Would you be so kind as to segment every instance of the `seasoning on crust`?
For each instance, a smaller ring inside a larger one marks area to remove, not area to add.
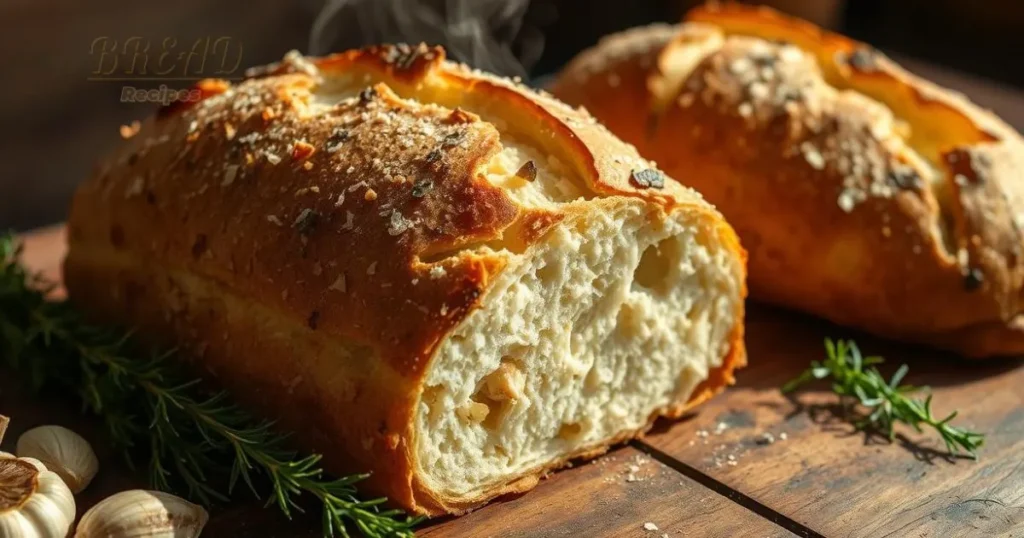
[[[518,85],[447,62],[441,48],[381,46],[315,59],[292,54],[235,86],[217,80],[199,83],[204,100],[164,110],[146,123],[78,189],[71,209],[65,279],[72,301],[97,318],[134,326],[149,341],[179,345],[195,356],[195,365],[251,408],[276,419],[335,473],[372,472],[366,487],[413,512],[432,515],[464,512],[498,495],[530,489],[542,475],[575,457],[599,455],[610,444],[641,435],[657,416],[675,416],[733,382],[733,370],[746,362],[742,338],[745,256],[732,229],[698,194],[669,180],[588,116]]]
[[[672,176],[703,193],[733,224],[750,254],[751,297],[802,310],[888,337],[926,343],[974,357],[1024,353],[1024,262],[1021,230],[1024,225],[1024,142],[1017,131],[962,96],[914,76],[868,46],[766,9],[727,3],[697,8],[683,25],[638,28],[607,38],[572,61],[551,89],[558,98],[584,108]]]

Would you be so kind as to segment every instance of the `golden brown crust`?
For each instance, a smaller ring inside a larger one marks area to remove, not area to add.
[[[584,53],[566,69],[552,89],[557,97],[585,108],[675,178],[701,191],[733,223],[750,254],[752,296],[796,308],[887,336],[933,344],[971,356],[1024,353],[1021,313],[1024,278],[1021,227],[1024,223],[1024,142],[1015,130],[961,96],[913,76],[870,47],[766,9],[728,4],[695,9],[677,30],[633,30],[627,49],[614,37]]]
[[[138,327],[141,337],[186,349],[200,367],[254,410],[278,419],[303,446],[324,454],[327,468],[340,473],[372,471],[367,488],[412,511],[432,515],[465,511],[503,492],[528,490],[542,474],[565,463],[553,461],[475,499],[447,499],[429,490],[416,479],[412,415],[426,368],[443,338],[477,306],[508,258],[501,250],[522,251],[570,213],[567,209],[523,206],[483,178],[479,169],[503,148],[495,122],[566,164],[586,198],[639,197],[660,208],[697,212],[716,226],[726,245],[740,256],[734,233],[695,192],[668,181],[663,188],[643,188],[633,174],[653,167],[588,116],[516,84],[445,62],[442,49],[422,47],[374,47],[314,60],[290,55],[284,62],[249,72],[251,78],[235,86],[222,81],[201,81],[200,102],[166,108],[145,123],[76,193],[69,218],[69,251],[64,276],[71,298],[96,317]],[[741,326],[730,356],[742,356]],[[721,369],[728,372],[740,362],[730,359]]]

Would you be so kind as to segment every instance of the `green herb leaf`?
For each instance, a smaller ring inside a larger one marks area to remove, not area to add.
[[[290,518],[293,510],[300,511],[299,498],[303,493],[318,499],[323,508],[323,537],[348,536],[350,526],[368,537],[413,537],[412,528],[422,519],[404,516],[400,510],[380,510],[385,499],[358,500],[354,484],[369,475],[357,475],[329,480],[319,465],[321,455],[300,456],[286,447],[286,436],[275,432],[270,422],[257,420],[232,403],[224,393],[207,395],[196,380],[185,377],[172,358],[174,353],[140,354],[130,334],[86,323],[67,301],[48,301],[47,295],[54,285],[26,270],[20,263],[20,248],[12,233],[0,234],[0,350],[11,367],[23,373],[35,387],[47,384],[62,386],[81,398],[85,410],[101,416],[113,443],[124,451],[131,464],[131,453],[148,455],[147,473],[154,487],[168,491],[180,483],[189,496],[205,504],[227,499],[240,478],[257,497],[260,487],[269,484],[268,504],[275,504]]]
[[[899,423],[909,425],[919,432],[923,431],[922,426],[933,428],[939,435],[951,455],[967,454],[977,460],[977,451],[984,443],[984,434],[955,427],[948,423],[957,416],[956,410],[940,421],[932,414],[932,396],[930,392],[923,401],[909,397],[911,393],[929,389],[899,384],[910,370],[904,363],[888,382],[874,366],[884,361],[879,357],[863,357],[855,343],[851,341],[825,339],[826,357],[824,363],[812,362],[809,368],[783,386],[781,391],[788,393],[814,380],[832,378],[832,391],[842,397],[853,398],[856,404],[869,411],[866,417],[854,423],[859,429],[872,429],[885,434],[891,441],[895,436],[894,424]]]

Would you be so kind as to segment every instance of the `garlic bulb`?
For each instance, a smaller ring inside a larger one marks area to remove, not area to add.
[[[84,514],[76,529],[75,538],[194,538],[199,536],[208,519],[208,514],[202,507],[188,502],[176,496],[157,491],[129,490],[114,495],[105,499]]]
[[[34,428],[22,434],[17,443],[16,453],[21,457],[30,457],[38,459],[51,471],[55,472],[75,494],[84,491],[98,471],[98,460],[92,448],[86,440],[76,433],[64,427],[51,425]]]
[[[72,493],[58,475],[50,471],[38,460],[31,458],[17,458],[10,454],[0,452],[0,538],[65,538],[75,517],[75,502]]]

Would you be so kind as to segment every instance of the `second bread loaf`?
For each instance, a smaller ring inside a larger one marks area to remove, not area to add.
[[[733,223],[750,255],[751,297],[793,307],[885,336],[931,344],[972,356],[1024,353],[1024,143],[1016,130],[959,95],[912,75],[870,47],[766,9],[728,4],[691,11],[687,23],[639,28],[609,38],[577,58],[561,75],[551,90],[565,102],[582,106],[676,179],[702,192]]]

